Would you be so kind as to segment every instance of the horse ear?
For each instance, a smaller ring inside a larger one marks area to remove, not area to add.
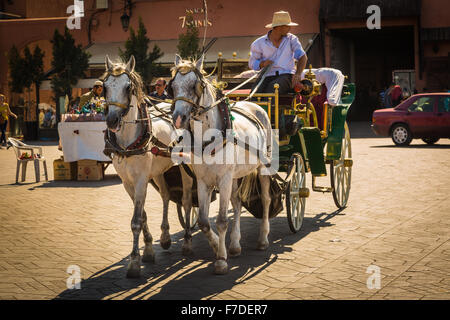
[[[131,73],[132,72],[134,71],[136,61],[135,63],[135,60],[134,55],[131,55],[129,60],[126,66],[126,70]]]
[[[178,66],[181,62],[182,60],[181,55],[180,57],[177,53],[175,59],[175,60],[174,64],[175,62],[175,66]]]
[[[203,67],[204,55],[202,55],[196,63],[196,68],[200,71],[201,71]]]
[[[105,66],[106,70],[112,70],[112,68],[113,64],[111,60],[110,60],[108,55],[106,55],[105,60]]]

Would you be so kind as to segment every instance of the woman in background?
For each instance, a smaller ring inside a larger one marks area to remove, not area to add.
[[[13,116],[17,120],[17,116],[13,113],[11,111],[4,95],[0,93],[0,128],[1,132],[0,143],[4,146],[6,146],[6,130],[9,117],[9,116]]]

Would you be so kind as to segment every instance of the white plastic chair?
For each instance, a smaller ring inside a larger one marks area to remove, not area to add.
[[[8,138],[8,140],[11,144],[16,154],[17,163],[16,176],[16,183],[18,183],[19,174],[20,170],[20,166],[22,166],[22,183],[26,178],[26,171],[27,165],[29,161],[33,161],[34,163],[36,182],[40,182],[40,169],[39,162],[42,161],[44,169],[45,177],[46,181],[48,181],[48,175],[47,171],[46,160],[42,153],[42,147],[28,145],[14,138]],[[25,158],[21,159],[22,151],[29,151],[31,154],[31,158]],[[38,152],[33,151],[38,149]]]

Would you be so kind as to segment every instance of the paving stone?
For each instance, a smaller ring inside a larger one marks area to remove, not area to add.
[[[270,246],[266,252],[255,251],[260,223],[246,211],[241,216],[241,256],[229,260],[229,273],[224,276],[213,276],[213,252],[203,234],[197,229],[193,236],[194,257],[185,258],[181,254],[184,232],[180,226],[174,203],[169,205],[169,218],[172,246],[167,252],[160,247],[162,204],[159,194],[149,187],[145,206],[156,256],[156,264],[142,264],[142,279],[125,279],[132,244],[131,219],[133,206],[112,166],[107,169],[106,179],[98,182],[53,181],[52,161],[61,155],[54,143],[43,143],[44,154],[48,160],[49,182],[34,183],[33,170],[28,170],[26,183],[15,184],[15,162],[13,150],[0,149],[0,221],[0,299],[215,299],[293,299],[450,299],[450,205],[449,190],[450,172],[443,169],[442,159],[450,159],[450,144],[444,139],[431,148],[416,140],[407,148],[395,148],[390,139],[374,138],[352,139],[353,161],[352,186],[348,207],[338,213],[331,195],[313,192],[308,199],[303,227],[296,235],[290,232],[285,211],[271,220]],[[66,281],[70,276],[67,272],[68,265],[79,265],[81,272],[81,290],[68,290]],[[367,268],[372,265],[380,267],[381,289],[369,289]],[[216,200],[210,208],[210,220],[214,231],[218,205]],[[320,179],[320,184],[327,185],[330,177]],[[307,174],[307,185],[311,186],[311,176]],[[227,244],[232,225],[231,213]],[[144,246],[142,236],[140,242],[141,254]]]

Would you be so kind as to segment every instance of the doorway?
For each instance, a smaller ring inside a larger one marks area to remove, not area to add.
[[[370,30],[365,28],[349,29],[338,29],[330,30],[331,40],[331,67],[339,69],[348,76],[350,81],[356,83],[356,97],[348,115],[349,120],[364,121],[370,121],[373,111],[381,107],[380,93],[384,91],[393,80],[392,75],[394,70],[401,70],[414,69],[414,26],[405,26],[403,27],[387,27],[377,30]]]

